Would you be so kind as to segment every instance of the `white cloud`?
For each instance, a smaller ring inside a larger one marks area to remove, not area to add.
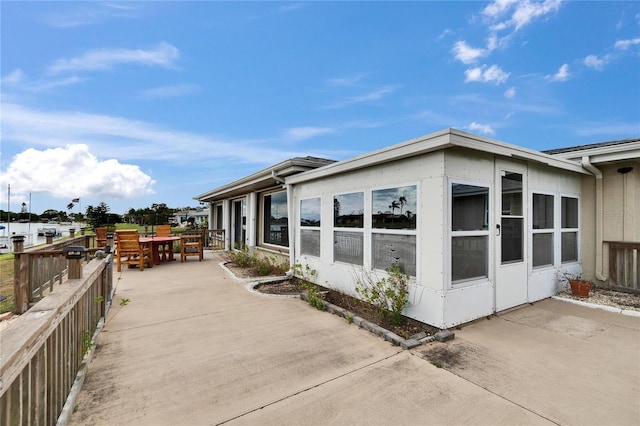
[[[288,139],[296,142],[304,140],[315,137],[320,135],[334,132],[334,129],[330,128],[322,127],[296,127],[294,128],[290,128],[285,131],[285,137]]]
[[[361,74],[349,77],[342,77],[332,78],[327,80],[328,84],[332,86],[352,86],[356,84],[362,80],[368,73]]]
[[[60,148],[46,149],[42,151],[30,148],[18,154],[13,158],[1,180],[11,182],[12,188],[29,188],[29,192],[45,194],[59,198],[91,197],[113,199],[126,199],[152,193],[155,182],[152,178],[141,171],[137,165],[123,164],[114,159],[100,160],[89,151],[89,146],[82,144]]]
[[[159,66],[169,68],[174,67],[174,63],[178,58],[180,54],[179,50],[173,45],[166,43],[160,43],[153,49],[148,50],[136,49],[101,49],[91,50],[78,57],[67,59],[59,59],[49,66],[49,72],[56,73],[70,71],[84,71],[107,70],[116,65],[123,64],[136,64],[150,66]]]
[[[640,44],[640,38],[633,38],[635,39],[622,40],[618,40],[616,41],[614,46],[616,49],[625,50],[634,45]]]
[[[302,155],[302,153],[283,152],[269,145],[265,145],[263,140],[227,140],[206,135],[176,131],[153,124],[124,118],[71,111],[38,111],[17,104],[3,103],[0,118],[3,142],[30,147],[55,148],[72,144],[85,144],[89,146],[92,153],[99,157],[114,157],[121,161],[141,160],[158,161],[170,161],[177,165],[182,163],[193,165],[197,162],[208,162],[218,159],[255,164],[273,164],[293,155]]]
[[[604,66],[607,62],[607,58],[606,57],[602,58],[599,58],[595,55],[589,55],[583,60],[584,65],[590,68],[598,70],[602,70]]]
[[[466,127],[468,130],[482,134],[487,135],[495,135],[495,132],[490,125],[486,125],[478,123],[474,121]]]
[[[504,0],[497,0],[488,5],[483,11],[481,15],[490,20],[497,20],[507,15],[507,19],[501,21],[494,24],[489,28],[493,31],[501,31],[512,27],[516,31],[529,24],[538,18],[557,12],[562,4],[562,0],[546,0],[542,2],[538,1],[524,0],[520,1]]]
[[[504,71],[497,65],[493,65],[487,69],[486,65],[481,66],[483,67],[479,67],[468,69],[464,72],[466,77],[465,82],[473,82],[494,83],[498,85],[506,82],[510,75],[511,74]]]
[[[384,86],[380,88],[372,91],[363,95],[350,97],[331,105],[324,108],[329,109],[333,109],[342,108],[353,104],[362,103],[372,102],[380,100],[389,95],[395,92],[397,88],[396,86]]]
[[[30,81],[24,73],[19,68],[2,78],[2,84],[9,86],[13,89],[22,90],[30,92],[43,92],[57,87],[61,87],[73,85],[83,81],[80,77],[74,76],[56,80],[52,80]]]
[[[465,64],[470,64],[476,62],[478,59],[487,55],[489,51],[487,49],[475,48],[471,47],[464,41],[459,41],[454,44],[452,51],[456,59],[460,61]]]
[[[133,18],[138,15],[139,5],[134,6],[130,3],[118,2],[83,2],[80,4],[75,4],[72,8],[65,10],[64,5],[58,5],[55,12],[44,17],[45,22],[52,27],[62,28],[66,28],[91,25],[106,21],[111,18]]]
[[[178,85],[157,87],[145,90],[141,92],[141,95],[146,98],[150,98],[154,99],[161,98],[169,98],[187,96],[192,95],[200,91],[200,87],[196,85],[188,84],[180,84]]]
[[[504,94],[505,97],[510,99],[515,97],[516,93],[516,91],[515,87],[512,86],[505,91]]]
[[[4,77],[2,77],[1,83],[4,84],[14,84],[22,82],[24,80],[25,76],[21,69],[18,68],[8,74]]]
[[[569,65],[567,64],[563,64],[555,74],[546,76],[546,79],[552,81],[565,81],[569,79],[571,75],[569,71]]]

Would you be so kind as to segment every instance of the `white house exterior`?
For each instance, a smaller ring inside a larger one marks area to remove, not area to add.
[[[582,211],[582,272],[584,277],[595,282],[600,286],[625,291],[640,293],[640,264],[639,260],[640,244],[640,138],[633,138],[552,150],[546,152],[555,156],[567,159],[583,165],[592,174],[583,176],[582,183],[583,206]]]
[[[332,163],[332,160],[308,156],[292,158],[195,197],[198,201],[210,204],[209,229],[225,230],[225,250],[246,247],[252,250],[258,248],[288,255],[290,234],[288,219],[287,192],[284,183],[286,177]]]
[[[211,228],[226,229],[228,250],[242,244],[252,248],[276,251],[288,255],[291,263],[302,263],[317,271],[316,283],[356,296],[356,283],[367,275],[382,277],[393,263],[411,277],[410,302],[403,313],[407,316],[440,328],[447,328],[516,306],[550,297],[561,288],[559,271],[581,273],[585,247],[582,207],[583,193],[594,177],[592,171],[574,159],[538,152],[452,129],[448,129],[336,163],[321,159],[291,159],[195,198],[212,204]],[[587,249],[589,261],[593,264],[591,249]]]

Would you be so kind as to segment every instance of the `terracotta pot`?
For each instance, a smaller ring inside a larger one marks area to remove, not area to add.
[[[569,280],[570,287],[573,295],[581,297],[588,297],[591,286],[591,282],[587,281],[579,280]]]

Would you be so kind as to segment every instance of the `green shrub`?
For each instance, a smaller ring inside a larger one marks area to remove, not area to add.
[[[397,265],[393,265],[385,270],[388,275],[386,278],[380,279],[367,274],[363,274],[363,279],[357,281],[355,290],[366,301],[375,307],[381,317],[387,318],[396,325],[402,322],[402,310],[408,303],[408,289],[407,284],[410,278],[408,275],[402,273]]]

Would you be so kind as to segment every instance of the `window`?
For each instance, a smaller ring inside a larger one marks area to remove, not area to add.
[[[357,265],[363,265],[363,232],[356,232],[334,231],[334,261],[349,263]]]
[[[410,276],[416,276],[416,235],[405,235],[372,233],[372,255],[373,259],[372,264],[374,269],[387,269],[393,265],[397,265],[401,272]]]
[[[378,189],[372,191],[371,217],[372,221],[371,249],[372,253],[372,268],[384,270],[396,264],[404,274],[416,276],[416,234],[417,212],[417,185],[408,186]]]
[[[363,228],[364,210],[364,192],[359,192],[357,193],[344,194],[334,196],[333,202],[334,208],[334,227],[358,228]]]
[[[533,229],[532,238],[532,268],[554,265],[554,199],[553,195],[538,194],[534,193],[532,197],[532,206],[533,212],[532,225]]]
[[[317,257],[320,257],[320,248],[321,234],[320,230],[321,220],[321,198],[317,198],[305,199],[300,201],[300,224],[301,228],[300,237],[300,250],[301,254]]]
[[[500,237],[501,241],[501,260],[503,264],[519,262],[523,261],[523,223],[524,219],[523,214],[523,198],[522,193],[523,189],[522,174],[511,172],[503,171],[501,179],[502,197],[502,213]]]
[[[579,218],[578,207],[578,199],[570,197],[562,197],[561,202],[561,262],[572,262],[578,260],[578,222]]]
[[[417,186],[405,186],[405,187],[376,190],[372,191],[372,224],[373,228],[384,229],[416,229],[417,195]]]
[[[452,183],[451,188],[451,281],[455,283],[476,279],[488,277],[489,243],[489,187]]]
[[[288,223],[287,196],[286,191],[264,195],[263,200],[263,243],[288,247],[289,243],[288,238]]]

